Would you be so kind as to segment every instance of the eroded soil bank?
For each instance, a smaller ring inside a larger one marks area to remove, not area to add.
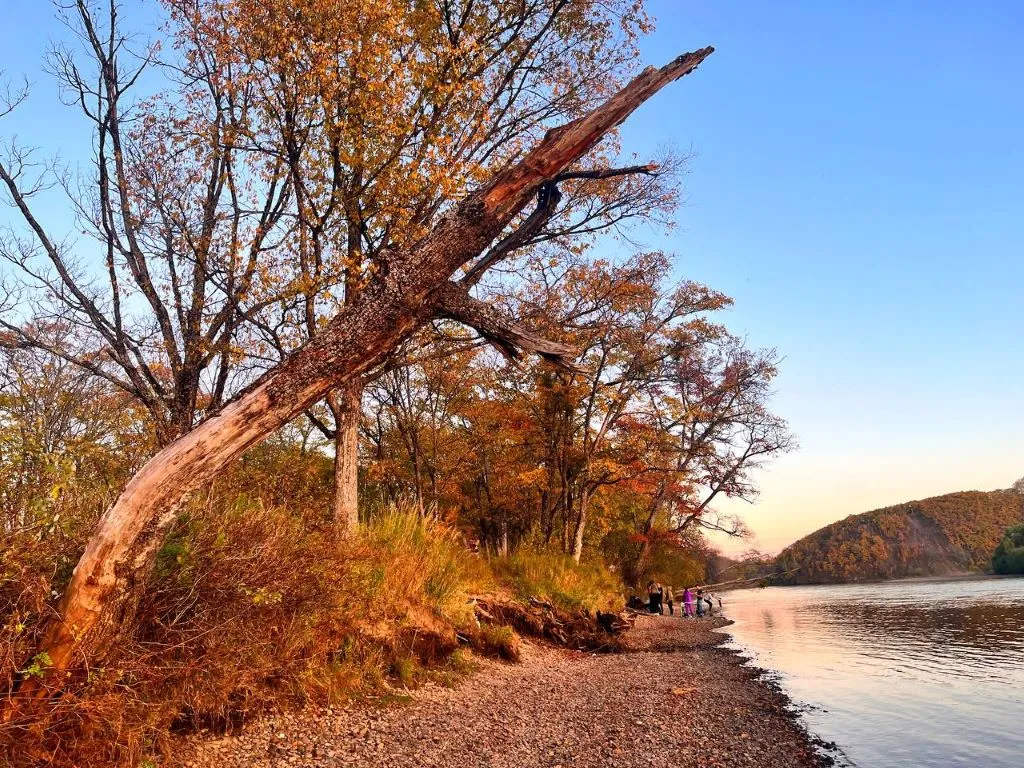
[[[479,669],[453,688],[430,685],[411,693],[407,704],[307,710],[276,715],[248,724],[240,735],[224,737],[195,736],[181,742],[173,765],[191,768],[238,768],[256,766],[361,766],[483,768],[592,768],[596,766],[743,766],[804,767],[822,765],[806,733],[787,710],[787,699],[731,653],[716,647],[724,637],[710,630],[726,622],[644,616],[626,638],[629,653],[593,654],[527,644],[520,664],[482,661]]]

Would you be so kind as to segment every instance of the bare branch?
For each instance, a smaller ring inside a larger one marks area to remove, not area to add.
[[[524,351],[534,353],[556,366],[574,372],[581,372],[585,370],[575,362],[576,351],[570,346],[543,338],[519,326],[490,305],[472,297],[459,285],[448,283],[435,293],[436,316],[457,321],[471,327],[511,360],[518,360]]]
[[[517,229],[493,246],[488,253],[477,261],[460,282],[466,288],[476,285],[488,269],[507,257],[512,252],[528,244],[532,238],[540,232],[556,211],[561,195],[555,183],[543,183],[538,190],[537,207]]]
[[[637,174],[656,176],[659,166],[653,163],[638,165],[619,168],[596,169],[587,171],[575,171],[559,174],[552,182],[557,183],[568,180],[599,180]]]
[[[655,176],[658,168],[654,163],[617,168],[610,168],[568,172],[560,174],[551,181],[541,185],[538,190],[537,206],[530,216],[515,230],[496,244],[472,266],[460,283],[468,288],[476,285],[488,270],[517,250],[538,242],[545,226],[555,214],[563,196],[557,186],[559,182],[570,180],[600,180],[640,174]]]

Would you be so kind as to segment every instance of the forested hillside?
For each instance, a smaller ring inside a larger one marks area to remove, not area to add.
[[[829,583],[943,574],[984,570],[1007,527],[1024,520],[1024,495],[1013,491],[967,491],[914,501],[851,516],[823,528],[799,540],[782,551],[777,559],[778,571],[800,570],[785,578],[785,583]]]

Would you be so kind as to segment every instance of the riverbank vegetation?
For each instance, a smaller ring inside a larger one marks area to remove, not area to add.
[[[1003,575],[1014,574],[1024,574],[1024,523],[1008,528],[992,555],[991,566],[994,573]]]
[[[615,128],[639,106],[713,53],[706,47],[635,76],[636,42],[653,24],[639,1],[334,3],[326,0],[161,0],[159,40],[149,42],[130,25],[137,7],[107,0],[58,5],[68,29],[46,59],[80,132],[78,167],[35,161],[46,154],[11,138],[0,158],[5,218],[0,326],[0,680],[0,733],[25,763],[132,765],[176,729],[232,723],[264,708],[357,695],[460,666],[460,647],[513,656],[508,630],[478,625],[472,598],[481,593],[522,601],[534,598],[577,617],[621,603],[623,590],[655,575],[675,584],[701,580],[709,552],[702,530],[742,534],[741,523],[714,514],[717,499],[756,495],[751,470],[793,445],[785,424],[768,407],[779,356],[750,347],[722,324],[731,299],[704,285],[674,278],[671,256],[635,246],[637,226],[667,227],[678,208],[683,156],[620,160]],[[29,91],[11,87],[0,102],[0,132],[26,105]]]

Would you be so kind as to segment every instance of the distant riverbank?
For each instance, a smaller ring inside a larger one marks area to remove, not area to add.
[[[762,766],[806,768],[823,764],[802,725],[792,716],[787,697],[735,653],[719,647],[726,637],[714,630],[728,621],[641,616],[627,637],[625,653],[592,654],[527,643],[520,664],[481,660],[478,669],[450,689],[432,684],[412,692],[396,691],[402,705],[379,703],[330,709],[319,708],[278,714],[249,724],[240,735],[221,737],[203,734],[182,741],[173,751],[177,758],[173,765],[191,768],[232,768],[288,765],[313,767],[346,765],[415,768],[456,765],[462,768],[512,768],[670,766]]]

